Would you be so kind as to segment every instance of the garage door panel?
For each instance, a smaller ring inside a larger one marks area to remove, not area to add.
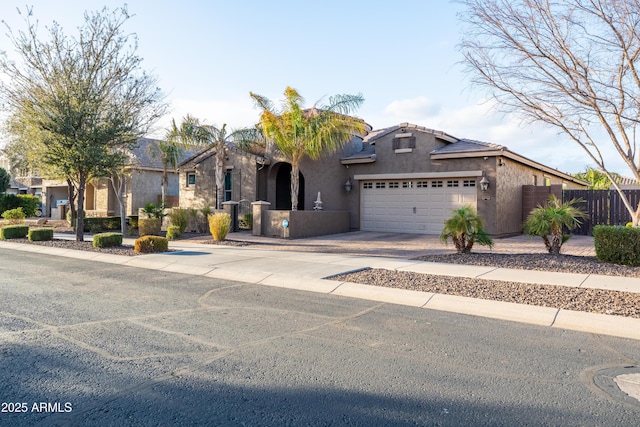
[[[384,188],[375,188],[375,184],[370,188],[363,188],[361,192],[361,230],[431,234],[440,234],[444,222],[450,215],[452,210],[456,209],[466,204],[476,207],[477,191],[475,187],[446,187],[446,179],[439,181],[444,181],[444,187],[434,187],[422,184],[419,188],[416,181],[403,185],[404,181],[387,181]],[[389,182],[398,182],[397,187],[389,186]]]

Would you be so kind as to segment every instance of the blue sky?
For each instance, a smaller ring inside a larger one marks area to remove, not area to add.
[[[188,113],[217,125],[246,126],[256,122],[259,114],[249,96],[250,90],[278,102],[287,85],[296,88],[310,105],[325,96],[362,93],[366,101],[356,113],[376,129],[408,122],[444,131],[452,135],[501,144],[520,154],[565,172],[579,172],[590,162],[580,148],[551,130],[536,126],[522,126],[516,119],[491,112],[487,94],[471,86],[460,62],[462,58],[456,49],[461,34],[456,14],[461,7],[445,0],[346,1],[326,0],[322,2],[226,0],[129,0],[126,7],[133,16],[126,24],[126,31],[137,34],[139,42],[138,54],[144,58],[143,68],[156,75],[173,111],[159,124],[158,137],[173,116],[178,120]],[[83,12],[123,6],[123,2],[107,0],[31,0],[35,17],[43,27],[57,21],[68,35],[74,35],[83,18]],[[0,17],[14,29],[23,29],[24,25],[15,7],[24,8],[24,3],[0,2]],[[4,30],[0,39],[0,49],[15,57]],[[622,166],[612,168],[628,175]],[[616,164],[613,152],[610,164]]]

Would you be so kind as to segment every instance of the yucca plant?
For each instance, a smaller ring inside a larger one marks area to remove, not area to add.
[[[482,245],[492,247],[493,243],[492,239],[485,233],[482,219],[471,205],[466,205],[453,211],[451,217],[445,221],[443,230],[440,236],[441,241],[447,242],[449,238],[451,238],[459,254],[464,254],[469,253],[476,242]]]
[[[581,199],[573,199],[567,202],[563,202],[553,195],[550,195],[547,206],[539,206],[531,211],[524,224],[524,229],[525,233],[533,236],[540,236],[544,242],[545,246],[549,253],[555,255],[559,254],[562,246],[572,235],[566,234],[563,230],[572,230],[578,227],[581,223],[581,219],[587,218],[587,214],[579,208],[574,205],[585,201]]]

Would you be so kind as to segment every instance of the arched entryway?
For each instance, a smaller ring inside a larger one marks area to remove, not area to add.
[[[275,210],[291,210],[292,206],[291,199],[291,172],[292,166],[288,163],[281,163],[276,174],[276,197]],[[305,184],[303,175],[299,172],[298,210],[304,210],[304,204]]]

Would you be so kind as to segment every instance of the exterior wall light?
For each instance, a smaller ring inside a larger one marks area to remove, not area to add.
[[[489,186],[489,180],[484,176],[483,176],[479,183],[480,185],[481,190],[484,192],[486,192]]]
[[[344,185],[345,190],[348,194],[352,189],[352,184],[349,177],[348,177]]]

